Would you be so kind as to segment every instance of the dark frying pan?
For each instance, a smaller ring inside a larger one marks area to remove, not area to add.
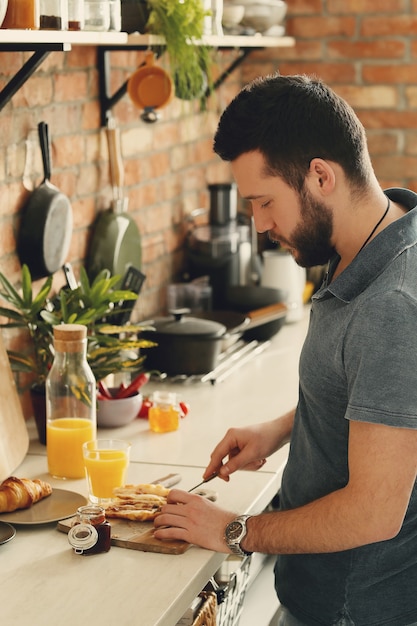
[[[62,267],[68,253],[72,232],[72,209],[69,199],[55,186],[50,182],[51,172],[50,145],[48,127],[45,122],[39,122],[38,131],[44,171],[44,180],[31,194],[23,208],[17,244],[17,251],[22,264],[28,264],[33,280],[48,276]]]

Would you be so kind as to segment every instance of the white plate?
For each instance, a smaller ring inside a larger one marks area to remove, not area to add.
[[[73,516],[76,512],[78,507],[83,506],[87,504],[87,499],[80,494],[70,491],[59,489],[53,489],[52,494],[28,508],[14,511],[9,513],[4,513],[0,514],[0,520],[4,522],[27,525],[34,524],[43,524],[58,521]]]
[[[3,544],[13,539],[16,534],[16,530],[9,524],[8,523],[0,522],[0,544]]]

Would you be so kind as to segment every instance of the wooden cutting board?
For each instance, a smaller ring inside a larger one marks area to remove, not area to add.
[[[0,379],[0,481],[2,481],[12,474],[22,461],[27,453],[29,442],[29,437],[20,401],[1,332],[0,334],[0,370],[1,374]]]
[[[183,554],[191,545],[181,541],[160,541],[153,536],[153,526],[152,522],[138,522],[127,520],[109,519],[111,526],[111,533],[112,545],[129,549],[168,554]],[[68,533],[75,518],[58,521],[58,530]]]

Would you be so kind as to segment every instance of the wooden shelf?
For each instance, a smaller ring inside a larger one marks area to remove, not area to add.
[[[37,46],[42,45],[58,44],[104,46],[108,47],[120,45],[135,46],[149,46],[164,45],[165,41],[163,37],[156,35],[128,34],[124,32],[72,31],[34,30],[0,29],[0,49],[3,44],[12,44],[17,46],[21,44]],[[263,36],[258,34],[253,36],[236,35],[231,36],[227,35],[221,36],[213,35],[203,37],[202,42],[194,42],[194,45],[204,44],[211,47],[228,48],[256,48],[279,47],[292,47],[295,42],[294,38],[288,36],[276,37]]]
[[[39,30],[0,29],[0,50],[3,44],[12,44],[16,46],[16,50],[19,44],[32,45],[37,47],[40,45],[61,44],[78,45],[101,45],[126,44],[128,39],[127,33],[113,32],[79,31]]]
[[[295,43],[295,38],[287,36],[271,37],[257,34],[252,36],[238,35],[228,35],[220,36],[216,35],[204,36],[201,42],[194,42],[194,45],[202,44],[215,48],[267,48],[292,47]],[[164,45],[165,41],[163,37],[155,35],[150,35],[130,34],[128,37],[128,45],[144,45],[149,46]]]

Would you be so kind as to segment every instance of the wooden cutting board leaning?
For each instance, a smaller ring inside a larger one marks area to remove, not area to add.
[[[2,374],[0,377],[0,481],[4,480],[11,475],[23,460],[27,452],[29,444],[29,439],[25,421],[6,350],[3,341],[2,335],[0,333],[0,370]]]

